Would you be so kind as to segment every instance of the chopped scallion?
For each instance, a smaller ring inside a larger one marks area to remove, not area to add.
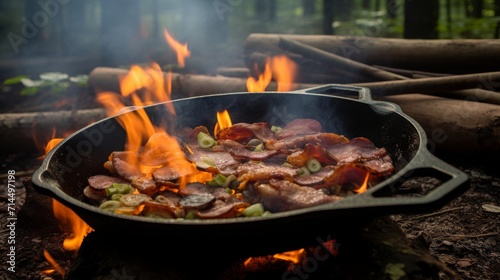
[[[306,164],[307,167],[310,172],[314,173],[318,171],[322,168],[321,164],[317,159],[313,158],[312,158],[308,160]]]
[[[257,204],[253,204],[243,210],[242,214],[247,217],[251,217],[260,216],[264,213],[264,208],[262,204],[260,203],[255,203]]]
[[[197,136],[198,143],[200,147],[205,148],[209,148],[215,145],[215,139],[210,135],[203,132],[199,132],[199,133]]]

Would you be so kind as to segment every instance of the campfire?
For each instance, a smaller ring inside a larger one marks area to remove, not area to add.
[[[145,66],[133,65],[128,69],[98,67],[90,73],[90,83],[96,91],[96,101],[102,105],[107,117],[115,120],[124,130],[122,150],[115,150],[116,154],[108,154],[108,161],[96,161],[91,164],[106,166],[112,176],[121,175],[115,161],[122,155],[127,166],[137,166],[146,179],[153,179],[155,170],[170,165],[169,172],[181,174],[171,181],[160,190],[175,193],[188,189],[191,183],[207,184],[214,181],[220,172],[211,172],[214,166],[200,168],[188,155],[195,155],[189,139],[179,145],[180,136],[170,134],[174,129],[169,122],[156,120],[165,116],[184,117],[184,112],[177,111],[172,95],[191,98],[210,96],[216,93],[287,94],[291,91],[312,94],[340,94],[343,100],[363,100],[368,99],[364,92],[349,89],[360,87],[370,88],[372,94],[384,101],[394,101],[406,111],[415,112],[426,105],[410,104],[404,97],[392,96],[398,93],[412,94],[418,92],[432,94],[445,90],[451,95],[471,96],[470,88],[487,78],[494,82],[498,80],[498,72],[441,76],[434,73],[413,71],[410,75],[401,69],[369,65],[327,51],[306,40],[285,36],[273,39],[277,47],[282,50],[279,54],[262,48],[262,34],[248,40],[247,68],[230,70],[244,74],[237,78],[226,76],[209,76],[176,72],[171,69],[164,70],[155,61]],[[370,257],[373,247],[388,255],[391,249],[381,245],[389,238],[383,233],[386,228],[401,243],[396,252],[410,248],[411,244],[400,235],[394,224],[382,218],[375,224],[369,219],[360,218],[351,229],[339,229],[330,224],[327,229],[304,239],[283,237],[282,243],[293,242],[291,251],[278,251],[263,255],[241,254],[238,249],[239,243],[234,242],[229,249],[220,249],[225,259],[221,265],[213,259],[213,252],[201,252],[189,262],[205,272],[188,272],[188,277],[202,277],[209,270],[217,267],[211,276],[233,280],[235,274],[252,276],[267,275],[304,279],[310,276],[320,279],[349,274],[367,278],[366,272],[354,271],[358,261],[364,261],[366,266],[377,266]],[[155,235],[133,244],[122,246],[129,243],[127,234],[117,237],[111,245],[108,241],[109,235],[90,226],[71,209],[53,199],[54,216],[70,236],[62,244],[65,250],[75,252],[77,261],[70,271],[64,271],[48,250],[43,254],[52,267],[42,272],[48,275],[90,277],[103,271],[110,277],[134,277],[145,271],[150,271],[153,279],[166,272],[158,270],[164,263],[149,256],[136,260],[144,249],[139,242],[149,248],[159,242],[158,251],[172,253],[168,244],[172,239],[161,240]],[[335,142],[356,143],[357,165],[344,174],[340,168],[335,170],[343,178],[334,183],[339,189],[341,180],[350,181],[350,189],[335,192],[343,197],[361,195],[393,175],[394,167],[384,148],[375,146],[369,138],[347,137],[335,134]],[[239,139],[216,137],[237,128],[252,132],[257,122],[246,123],[235,113],[237,121],[233,121],[233,112],[221,108],[212,116],[213,128],[206,126],[206,134],[219,142]],[[402,192],[388,193],[405,185],[405,180],[419,180],[432,167],[427,167],[400,175],[396,181],[369,195],[385,198],[403,197],[411,201],[414,190],[402,188],[412,194],[406,195]],[[340,90],[335,87],[325,87],[311,79],[306,79],[308,75],[321,76],[309,65],[327,67],[329,79],[342,77],[349,88]],[[179,43],[168,31],[164,29],[165,40],[176,55],[178,66],[182,68],[192,54],[187,45]],[[462,184],[466,180],[459,171],[445,167],[445,173],[435,169],[429,173],[436,182],[436,189],[450,180]],[[411,258],[400,261],[410,268],[425,259],[426,265],[451,275],[455,274],[438,262],[427,260],[428,254],[425,250]],[[126,228],[129,216],[141,217],[144,209],[158,206],[158,202],[149,201],[136,207],[119,207],[119,214],[128,216],[119,230]],[[190,265],[168,258],[167,273],[184,276]],[[187,207],[181,215],[177,209],[169,209],[167,215],[182,232],[189,232],[174,220],[187,219]],[[144,185],[139,186],[130,179],[133,195],[146,194],[154,201],[157,190],[151,191]],[[383,115],[400,111],[396,105],[372,103],[368,96],[369,103]],[[75,197],[101,197],[104,189],[88,186]],[[53,132],[52,139],[45,147],[45,155],[65,141],[63,137],[58,139]],[[485,136],[484,145],[469,142],[472,152],[480,151],[491,144],[492,138]],[[250,205],[244,200],[229,218],[238,218]],[[116,258],[116,263],[86,272],[87,267]],[[193,255],[193,251],[180,252],[178,243],[173,251],[185,260]],[[397,172],[412,159],[403,152],[397,156],[404,157],[402,167],[395,163]],[[476,96],[489,96],[487,83],[483,83],[484,89],[475,91]],[[232,194],[238,193],[249,182],[240,182],[238,186],[228,190]],[[360,167],[361,163],[371,163],[370,168],[379,168],[380,174]],[[281,129],[294,121],[311,121],[308,117],[282,123]],[[383,268],[401,272],[401,266],[392,267],[385,263]],[[367,151],[380,153],[376,158],[363,155]],[[441,144],[433,133],[430,145]],[[421,144],[414,138],[405,140],[413,145]],[[272,246],[272,240],[263,240],[263,246]],[[318,155],[318,150],[311,148],[306,153]],[[217,243],[207,247],[214,251],[218,249]],[[306,216],[300,222],[315,214],[300,212]],[[446,134],[455,133],[468,128],[463,127]],[[195,127],[184,126],[185,130],[195,131]],[[233,147],[230,151],[233,156],[239,150]],[[152,110],[160,110],[163,114],[155,115]],[[275,188],[283,185],[272,181]],[[240,235],[237,231],[223,234]],[[278,101],[280,97],[272,97],[271,101]],[[441,102],[450,105],[452,99]],[[425,75],[418,79],[409,76]],[[285,210],[304,210],[298,207]],[[342,159],[334,158],[336,165]],[[149,270],[151,264],[157,268]]]

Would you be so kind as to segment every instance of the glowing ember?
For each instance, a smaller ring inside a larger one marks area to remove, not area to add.
[[[217,135],[220,130],[226,128],[228,128],[232,126],[232,121],[229,114],[227,110],[223,110],[225,111],[217,112],[216,116],[217,118],[217,122],[214,129],[214,135]]]
[[[181,44],[172,37],[169,32],[165,29],[164,30],[164,35],[167,42],[172,49],[176,52],[177,56],[178,63],[180,67],[184,67],[185,65],[185,58],[189,57],[191,53],[188,49],[187,44]]]
[[[57,218],[61,225],[70,227],[72,236],[64,240],[63,245],[64,249],[71,251],[78,251],[83,240],[86,235],[94,229],[89,226],[77,215],[70,209],[65,206],[54,199],[52,199],[52,205],[55,217]]]
[[[302,248],[302,249],[291,251],[280,253],[273,255],[274,258],[292,262],[292,263],[296,264],[301,263],[305,256],[305,249]]]
[[[354,191],[357,193],[361,193],[365,192],[368,188],[369,175],[370,175],[367,171],[367,173],[365,177],[364,181],[361,186],[357,189]]]

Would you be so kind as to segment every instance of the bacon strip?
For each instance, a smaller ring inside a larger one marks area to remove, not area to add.
[[[268,184],[260,184],[256,186],[251,194],[257,196],[249,199],[259,201],[263,204],[264,208],[272,212],[279,212],[304,208],[327,203],[336,202],[342,198],[338,196],[328,195],[321,191],[313,188],[301,186],[287,180],[283,180],[271,179]],[[247,195],[251,193],[248,191]]]

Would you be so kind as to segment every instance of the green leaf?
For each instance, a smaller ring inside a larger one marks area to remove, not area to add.
[[[68,79],[68,74],[59,72],[48,72],[40,74],[40,79],[46,81],[57,82],[63,80]]]
[[[87,85],[88,79],[88,75],[82,75],[84,74],[75,76],[69,78],[70,81],[74,83],[78,86],[82,86],[83,87]]]
[[[21,95],[25,96],[29,96],[34,95],[38,92],[38,88],[36,87],[27,87],[23,89],[20,92]]]
[[[26,75],[20,75],[18,76],[12,77],[5,80],[4,80],[3,84],[6,85],[12,85],[17,84],[21,82],[21,79],[25,79],[30,77]]]
[[[34,80],[27,78],[23,78],[19,80],[21,81],[21,83],[26,87],[38,87],[42,85],[43,83],[43,81],[39,80]]]

